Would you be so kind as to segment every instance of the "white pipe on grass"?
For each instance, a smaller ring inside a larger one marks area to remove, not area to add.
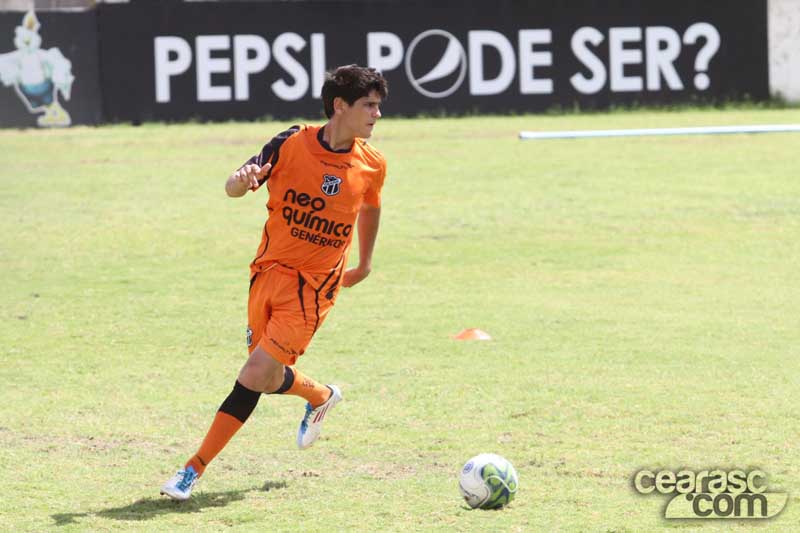
[[[577,138],[610,137],[651,136],[680,135],[742,134],[789,132],[800,132],[800,124],[787,124],[783,125],[760,125],[738,126],[696,127],[639,129],[613,130],[586,130],[564,131],[546,131],[542,132],[526,131],[521,131],[519,135],[520,140],[535,139],[554,139]]]

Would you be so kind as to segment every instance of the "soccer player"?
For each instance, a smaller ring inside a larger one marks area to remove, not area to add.
[[[225,189],[230,197],[239,197],[268,185],[267,219],[256,255],[250,266],[247,341],[249,357],[240,371],[233,389],[221,405],[199,449],[162,488],[161,493],[179,501],[188,499],[198,478],[253,412],[262,393],[300,396],[308,402],[296,437],[299,449],[306,449],[318,439],[325,416],[343,399],[338,386],[320,384],[294,367],[334,304],[341,285],[349,288],[368,277],[379,224],[381,192],[387,165],[381,153],[366,142],[381,115],[380,106],[388,92],[386,80],[374,69],[349,64],[327,74],[321,94],[328,122],[323,126],[295,126],[277,135],[226,180]],[[358,265],[346,270],[347,255],[357,227],[359,258]]]

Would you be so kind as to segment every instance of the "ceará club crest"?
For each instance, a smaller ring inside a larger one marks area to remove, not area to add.
[[[321,189],[325,195],[330,196],[338,194],[340,190],[340,186],[343,180],[337,176],[331,175],[323,175],[323,182],[321,186]]]

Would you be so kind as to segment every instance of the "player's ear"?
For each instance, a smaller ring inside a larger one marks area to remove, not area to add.
[[[335,97],[333,101],[334,113],[340,113],[344,112],[347,106],[347,103],[343,98],[339,97]]]

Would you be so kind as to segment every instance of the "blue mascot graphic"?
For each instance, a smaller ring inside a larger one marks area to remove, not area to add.
[[[71,125],[71,117],[59,102],[59,93],[69,101],[74,77],[71,72],[71,63],[58,48],[41,49],[42,39],[39,33],[40,24],[33,10],[26,13],[20,26],[16,26],[14,42],[17,50],[6,54],[0,54],[0,82],[7,87],[13,87],[29,111],[40,115],[37,120],[38,125],[44,127],[67,126]]]

